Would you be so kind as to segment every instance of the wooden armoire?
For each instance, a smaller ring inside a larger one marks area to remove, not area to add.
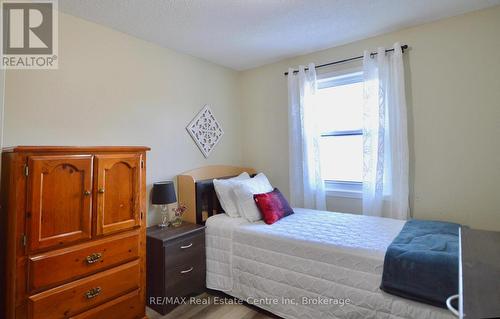
[[[1,247],[0,291],[2,295],[0,318],[13,319],[56,319],[63,318],[86,319],[145,319],[145,259],[146,191],[145,187],[146,147],[35,147],[21,146],[2,150],[0,237]]]

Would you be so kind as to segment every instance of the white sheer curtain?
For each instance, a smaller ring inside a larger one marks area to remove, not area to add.
[[[363,176],[363,214],[368,215],[405,219],[409,218],[409,164],[407,126],[407,110],[405,92],[403,54],[400,43],[395,43],[393,52],[385,53],[385,48],[378,48],[377,55],[372,57],[369,51],[365,51],[363,63],[364,83],[364,112],[363,143],[364,159]]]
[[[307,72],[304,66],[299,66],[299,72],[294,74],[293,69],[289,69],[288,76],[289,119],[289,150],[290,166],[289,170],[290,180],[290,199],[293,207],[299,207],[322,210],[326,209],[324,182],[321,177],[320,164],[319,142],[320,134],[317,128],[316,119],[317,113],[315,109],[314,96],[317,87],[316,78],[316,73],[314,64],[309,64]]]

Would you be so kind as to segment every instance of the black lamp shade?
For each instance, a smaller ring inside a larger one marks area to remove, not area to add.
[[[175,203],[177,201],[176,196],[174,185],[173,181],[166,181],[164,182],[154,183],[152,193],[152,205],[163,205]]]

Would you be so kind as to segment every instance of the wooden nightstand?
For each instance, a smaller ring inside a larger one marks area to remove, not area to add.
[[[159,228],[155,226],[147,228],[147,303],[149,307],[162,314],[166,314],[180,304],[174,298],[198,294],[205,290],[206,267],[205,248],[205,226],[197,225],[184,222],[180,227]]]

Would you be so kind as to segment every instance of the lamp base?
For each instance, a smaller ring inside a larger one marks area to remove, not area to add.
[[[168,227],[170,223],[169,221],[168,210],[168,206],[166,205],[162,205],[161,208],[161,215],[162,219],[160,224],[158,224],[159,229],[160,228],[164,228]]]

